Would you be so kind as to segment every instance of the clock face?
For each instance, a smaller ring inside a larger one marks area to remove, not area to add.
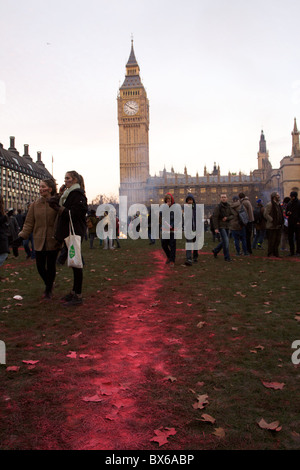
[[[137,102],[133,101],[129,101],[125,103],[124,108],[124,112],[128,115],[135,115],[138,111],[139,107]]]

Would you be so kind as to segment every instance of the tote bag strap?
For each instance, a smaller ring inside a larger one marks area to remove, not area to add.
[[[71,216],[71,212],[69,209],[69,230],[70,234],[75,235],[75,233],[72,220]]]

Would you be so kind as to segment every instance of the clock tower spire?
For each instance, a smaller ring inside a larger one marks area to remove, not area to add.
[[[119,150],[120,158],[120,196],[127,196],[129,205],[136,203],[146,203],[145,188],[146,182],[149,177],[149,141],[148,137],[149,129],[149,103],[145,89],[141,81],[140,74],[140,69],[136,59],[132,39],[130,55],[126,65],[126,72],[125,79],[119,90],[118,99]]]

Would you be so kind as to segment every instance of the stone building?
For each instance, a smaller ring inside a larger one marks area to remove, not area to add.
[[[52,178],[52,176],[43,163],[41,157],[41,152],[37,152],[37,160],[34,162],[29,153],[29,147],[26,143],[24,146],[24,153],[22,157],[15,147],[15,137],[10,137],[10,147],[6,150],[0,142],[0,193],[3,197],[6,209],[11,208],[25,210],[28,203],[32,202],[39,197],[39,187],[40,181],[46,178]]]
[[[139,203],[147,205],[157,203],[161,204],[165,193],[170,192],[174,195],[175,201],[180,204],[184,204],[188,191],[195,195],[197,203],[205,205],[205,215],[208,217],[219,200],[221,193],[227,193],[229,199],[243,191],[254,204],[259,197],[268,203],[271,191],[279,191],[282,198],[290,194],[290,190],[300,190],[300,164],[299,135],[295,118],[292,134],[292,149],[291,156],[284,157],[281,161],[279,169],[273,169],[270,161],[265,137],[262,130],[261,133],[257,158],[257,168],[248,175],[233,171],[223,176],[219,165],[215,164],[211,171],[204,167],[203,175],[190,176],[186,167],[183,173],[176,173],[173,168],[169,172],[165,168],[156,176],[150,176],[149,169],[149,101],[144,87],[140,78],[140,69],[136,59],[132,42],[130,55],[126,67],[126,74],[125,79],[119,91],[118,102],[119,144],[120,158],[120,195],[128,195],[128,204]]]

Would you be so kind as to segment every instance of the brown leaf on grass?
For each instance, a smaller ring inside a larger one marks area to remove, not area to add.
[[[259,345],[255,347],[255,349],[259,349],[264,350],[264,347],[261,345]]]
[[[211,416],[207,414],[202,414],[201,417],[202,415],[202,419],[200,419],[200,421],[209,422],[213,424],[214,424],[216,420]]]
[[[204,321],[202,321],[198,323],[197,326],[199,328],[201,328],[206,325],[206,322]]]
[[[267,388],[269,388],[277,390],[282,390],[285,385],[284,383],[272,382],[266,382],[262,381],[262,384]]]
[[[300,322],[300,315],[296,315],[294,318],[295,318],[295,320]]]
[[[274,431],[279,431],[283,428],[280,426],[279,425],[279,421],[275,421],[271,423],[267,423],[263,418],[261,420],[257,422],[257,423],[261,429],[264,429]]]
[[[202,409],[210,402],[206,399],[208,399],[208,395],[206,394],[202,395],[199,395],[195,398],[197,398],[197,402],[193,404],[193,408],[196,409]]]
[[[159,446],[161,446],[167,443],[168,443],[168,437],[176,434],[176,432],[175,428],[171,428],[165,427],[164,429],[160,428],[154,431],[155,435],[150,441],[158,442]]]
[[[221,439],[221,438],[225,438],[225,432],[223,428],[215,428],[215,432],[211,433],[214,435]]]

